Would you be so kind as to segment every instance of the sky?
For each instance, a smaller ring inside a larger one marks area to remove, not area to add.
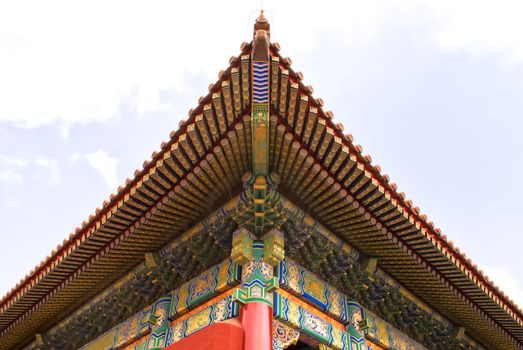
[[[292,58],[293,70],[303,72],[306,81],[345,128],[381,168],[434,223],[518,304],[523,306],[522,230],[523,114],[523,26],[523,4],[520,0],[476,1],[463,0],[287,1],[116,1],[23,1],[0,3],[0,296],[6,293],[99,206],[149,157],[197,104],[198,97],[207,93],[207,87],[228,64],[229,57],[240,54],[240,43],[252,39],[252,24],[262,4],[272,25],[271,40],[281,43],[281,54]]]

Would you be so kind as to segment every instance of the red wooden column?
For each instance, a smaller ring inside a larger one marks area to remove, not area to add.
[[[267,304],[259,302],[249,302],[242,307],[240,311],[240,319],[244,332],[243,350],[272,350],[272,325],[273,317],[272,308]]]
[[[165,348],[164,350],[236,350],[242,350],[243,342],[243,331],[241,325],[236,321],[231,320],[225,322],[217,323],[207,327]]]

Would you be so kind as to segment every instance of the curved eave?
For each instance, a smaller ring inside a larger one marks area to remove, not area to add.
[[[491,326],[521,348],[523,340],[523,312],[511,301],[462,253],[414,207],[387,177],[380,174],[380,168],[371,164],[371,158],[361,154],[361,146],[354,145],[350,135],[344,136],[341,124],[334,124],[332,112],[323,112],[322,101],[312,97],[312,88],[301,83],[302,75],[291,70],[289,59],[283,59],[277,52],[277,47],[273,45],[271,88],[272,116],[270,126],[276,148],[272,156],[273,170],[282,173],[290,172],[282,182],[289,181],[286,193],[311,212],[336,233],[366,254],[382,258],[382,263],[388,272],[438,309],[448,309],[451,320],[459,323],[460,315],[444,305],[449,300],[464,305],[482,318]],[[328,200],[338,208],[326,217],[322,212]],[[443,297],[430,303],[432,287],[441,291]],[[308,190],[294,185],[308,179],[312,188]],[[422,288],[414,285],[422,278],[431,288]],[[311,163],[295,169],[297,159],[305,164],[308,156]],[[346,198],[339,198],[342,189]],[[303,172],[293,174],[293,170]]]
[[[135,179],[129,180],[100,208],[73,234],[0,301],[0,348],[10,348],[24,341],[32,334],[40,332],[75,308],[143,260],[144,253],[156,250],[241,191],[241,177],[250,163],[250,117],[244,117],[243,110],[249,110],[249,56],[243,55],[250,50],[250,44],[243,44],[241,56],[231,58],[228,69],[220,73],[218,82],[210,86],[208,96],[200,98],[197,108],[189,112],[189,118],[180,124],[180,128],[171,134],[170,140],[162,145],[160,152],[153,153],[152,160],[144,162],[144,168],[135,172]],[[235,163],[226,162],[225,159],[235,159]]]

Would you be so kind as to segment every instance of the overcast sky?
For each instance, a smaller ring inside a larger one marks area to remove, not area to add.
[[[523,4],[520,0],[476,1],[271,1],[263,1],[272,26],[272,40],[281,43],[281,54],[292,58],[294,69],[305,74],[305,83],[313,85],[316,97],[324,98],[325,106],[355,139],[392,180],[453,241],[519,304],[523,305],[522,230],[523,112]],[[252,23],[260,6],[260,1],[83,1],[4,1],[0,5],[0,295],[4,294],[61,242],[141,165],[197,103],[198,96],[206,94],[208,83],[216,81],[219,70],[227,68],[229,56],[238,55],[240,43],[252,39]]]

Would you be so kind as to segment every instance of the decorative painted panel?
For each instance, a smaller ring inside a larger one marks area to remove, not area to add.
[[[123,350],[146,350],[147,348],[147,344],[148,338],[144,337],[138,341],[122,349]]]
[[[151,323],[153,328],[148,340],[146,349],[150,350],[159,350],[163,349],[166,345],[167,338],[169,329],[168,315],[171,303],[171,296],[159,299],[154,305],[149,322]]]
[[[367,341],[367,344],[368,350],[383,350],[385,349],[380,346],[369,341]]]
[[[345,330],[343,325],[330,317],[325,315],[301,301],[281,291],[274,293],[274,305],[273,312],[275,318],[289,325],[298,329],[306,334],[335,349],[342,350],[365,350],[365,343],[363,337],[357,338],[352,336]]]
[[[229,259],[208,270],[199,276],[182,285],[182,286],[171,293],[172,301],[169,317],[171,321],[184,314],[189,310],[216,295],[240,283],[241,275],[241,269],[238,264]]]
[[[239,312],[238,305],[232,301],[231,292],[226,292],[223,296],[219,296],[211,300],[176,320],[167,325],[164,341],[159,341],[153,330],[150,336],[145,336],[137,341],[123,348],[123,350],[148,350],[157,349],[157,346],[162,349],[212,324],[216,322],[220,322],[238,316]]]
[[[276,320],[273,320],[273,350],[281,350],[285,349],[290,346],[296,344],[300,336],[300,332]]]
[[[279,279],[280,287],[305,300],[316,307],[320,310],[330,315],[344,324],[348,324],[350,320],[350,316],[347,311],[347,299],[344,295],[309,271],[289,259],[285,259],[277,266],[276,273]]]
[[[346,305],[347,305],[347,312],[349,316],[349,322],[346,329],[349,334],[351,343],[354,348],[364,348],[365,342],[364,331],[361,327],[365,325],[364,322],[364,311],[362,307],[357,303],[348,301]]]
[[[145,308],[128,319],[116,327],[110,330],[100,337],[82,347],[81,350],[94,349],[98,349],[102,350],[111,349],[118,349],[135,341],[151,331],[151,325],[149,322],[154,305]],[[112,334],[113,338],[109,341],[107,334]]]
[[[368,339],[385,349],[402,350],[426,350],[426,348],[407,336],[403,333],[369,311],[364,311],[363,315],[365,320],[366,328],[365,332]]]
[[[276,271],[280,287],[319,310],[331,316],[345,325],[346,336],[351,345],[352,349],[365,349],[364,333],[368,338],[386,349],[403,350],[416,350],[425,348],[386,322],[363,309],[360,304],[350,301],[347,297],[306,269],[289,259],[285,259],[277,266]],[[284,301],[281,305],[285,311],[283,320],[293,325],[297,324],[308,334],[330,345],[329,332],[320,332],[322,329],[320,320],[302,310],[296,305],[288,304]]]
[[[206,271],[199,276],[184,284],[169,295],[161,298],[151,305],[110,330],[100,337],[81,348],[82,350],[93,349],[121,349],[125,346],[131,346],[130,349],[142,347],[144,349],[164,349],[170,331],[169,320],[176,319],[211,298],[239,284],[241,276],[241,268],[235,263],[228,259]],[[143,337],[150,333],[150,337]],[[139,342],[135,346],[133,342]]]
[[[115,336],[117,332],[117,329],[113,329],[108,332],[107,332],[98,338],[93,342],[91,342],[83,347],[82,346],[82,350],[98,350],[111,349],[112,345],[113,345]],[[37,348],[41,348],[41,344],[40,346],[34,346]],[[26,350],[26,348],[23,349]]]
[[[220,322],[238,316],[239,312],[239,306],[233,301],[231,296],[227,295],[226,297],[206,307],[194,314],[177,320],[172,323],[169,329],[166,346],[170,345],[216,322]]]

